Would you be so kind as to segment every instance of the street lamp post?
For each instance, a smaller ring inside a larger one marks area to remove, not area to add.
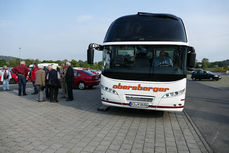
[[[21,47],[19,47],[19,60],[21,63]]]

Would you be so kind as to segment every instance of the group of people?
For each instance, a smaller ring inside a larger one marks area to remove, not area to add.
[[[18,95],[20,96],[24,95],[23,96],[27,95],[26,90],[26,81],[28,77],[33,84],[34,92],[32,93],[33,95],[38,94],[38,102],[42,102],[45,101],[44,91],[46,96],[46,100],[48,100],[51,102],[58,102],[58,94],[59,88],[61,85],[62,91],[62,98],[66,98],[66,101],[72,101],[73,99],[73,89],[72,84],[74,80],[74,72],[69,62],[64,62],[62,65],[61,69],[56,65],[50,65],[49,64],[47,68],[42,65],[43,64],[38,65],[34,62],[32,70],[30,71],[26,65],[25,61],[21,61],[20,65],[13,68],[12,71],[13,72],[18,75]],[[8,71],[6,66],[4,66],[4,68],[1,73],[3,77],[2,76],[1,80],[3,79],[3,89],[5,90],[9,90],[9,81],[11,77],[10,72]]]

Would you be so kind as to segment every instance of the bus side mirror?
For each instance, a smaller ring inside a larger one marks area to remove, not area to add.
[[[187,56],[187,66],[188,68],[192,68],[195,67],[196,56],[195,49],[193,47],[189,47],[188,53]]]
[[[94,49],[93,44],[91,44],[88,46],[87,53],[87,63],[89,64],[93,64],[94,60]]]
[[[87,54],[87,63],[89,64],[93,64],[94,60],[94,49],[98,50],[103,51],[103,48],[105,48],[101,45],[95,43],[91,43],[88,47]]]

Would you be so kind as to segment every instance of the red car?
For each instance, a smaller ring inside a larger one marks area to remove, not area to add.
[[[102,71],[93,69],[85,68],[82,70],[86,70],[95,74],[99,76],[100,79],[101,73],[101,72]]]
[[[87,87],[91,88],[92,87],[99,84],[100,82],[98,75],[95,74],[86,70],[84,70],[74,69],[74,81],[73,86],[78,87],[80,89],[85,89]]]

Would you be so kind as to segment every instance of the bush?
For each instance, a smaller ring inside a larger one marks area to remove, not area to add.
[[[206,70],[214,72],[224,72],[229,71],[229,67],[219,67],[215,68],[207,68],[203,69]]]

